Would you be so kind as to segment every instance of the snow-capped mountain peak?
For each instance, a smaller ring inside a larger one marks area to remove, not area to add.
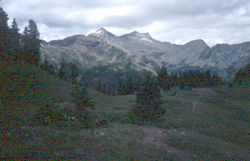
[[[106,33],[107,31],[103,28],[98,29],[96,32],[92,33],[93,34],[98,35],[102,35]]]
[[[105,29],[103,28],[101,28],[96,31],[92,33],[91,33],[86,37],[97,39],[97,40],[102,42],[103,43],[109,43],[113,41],[114,38],[115,40],[116,36]]]
[[[55,57],[55,59],[67,51],[71,51],[69,55],[74,55],[71,59],[76,61],[81,60],[80,62],[77,62],[86,68],[91,60],[96,65],[101,62],[106,65],[109,63],[116,64],[120,67],[128,62],[131,63],[131,67],[139,70],[144,69],[148,71],[154,70],[155,72],[162,65],[167,67],[168,71],[173,72],[186,69],[210,69],[218,72],[220,76],[226,79],[231,79],[234,73],[249,62],[250,56],[250,42],[246,42],[241,44],[229,45],[217,45],[213,47],[210,47],[201,39],[191,41],[183,45],[178,45],[159,41],[152,38],[149,33],[142,33],[135,31],[121,36],[117,36],[102,28],[101,28],[85,37],[84,35],[77,35],[66,38],[62,40],[52,41],[47,44],[43,43],[42,47],[43,53],[53,55],[54,53],[58,53]],[[147,62],[151,62],[150,70]]]
[[[127,37],[131,39],[137,40],[141,40],[149,42],[153,42],[154,40],[149,33],[139,33],[138,31],[134,31],[129,34],[126,34],[120,37]]]
[[[98,30],[94,32],[89,34],[88,36],[101,37],[106,35],[111,36],[116,36],[106,30],[105,28],[101,28],[99,29]]]

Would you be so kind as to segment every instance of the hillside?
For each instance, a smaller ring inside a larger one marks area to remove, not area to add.
[[[66,82],[51,75],[37,67],[27,64],[23,64],[17,63],[15,64],[2,62],[0,65],[1,87],[1,97],[8,94],[12,94],[9,96],[13,96],[13,98],[10,98],[8,103],[21,104],[32,104],[43,105],[53,100],[54,102],[70,100],[70,94],[72,86],[71,84]]]
[[[161,121],[145,125],[134,125],[129,123],[127,119],[127,115],[130,110],[135,104],[135,96],[131,95],[125,96],[107,96],[95,91],[89,91],[96,102],[96,109],[95,111],[100,118],[111,120],[108,125],[94,129],[83,129],[75,131],[69,130],[61,130],[48,127],[39,127],[27,128],[22,135],[28,134],[30,136],[25,138],[25,144],[21,145],[22,151],[17,150],[20,148],[12,147],[11,153],[8,153],[9,157],[14,157],[23,158],[28,156],[32,159],[42,158],[45,159],[77,159],[100,160],[128,160],[132,159],[141,160],[166,160],[170,159],[177,160],[246,160],[248,155],[248,130],[249,122],[247,115],[249,103],[248,101],[247,90],[241,87],[236,87],[229,89],[223,87],[219,87],[214,89],[201,88],[187,91],[174,88],[171,91],[162,93],[162,98],[163,106],[167,111],[164,115]],[[7,149],[2,148],[2,157],[6,157]]]
[[[40,40],[40,34],[35,21],[30,19],[21,34],[15,18],[10,26],[8,14],[0,7],[0,151],[0,160],[145,160],[248,160],[249,156],[249,74],[250,42],[232,45],[220,44],[210,47],[201,39],[191,41],[183,45],[178,45],[156,40],[148,33],[140,33],[136,31],[124,35],[118,36],[102,28],[88,35],[74,35],[61,40],[56,40],[48,42]],[[40,19],[39,26],[44,29]],[[69,21],[73,18],[66,16]],[[51,33],[52,28],[48,28]]]

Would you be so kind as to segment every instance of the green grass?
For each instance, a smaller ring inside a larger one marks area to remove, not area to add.
[[[110,124],[108,128],[99,128],[95,130],[93,129],[77,131],[67,131],[58,130],[42,127],[38,128],[37,132],[30,133],[29,139],[33,138],[31,142],[26,144],[22,145],[21,144],[12,146],[11,150],[3,149],[1,157],[8,157],[23,158],[28,157],[34,159],[42,158],[43,159],[83,159],[94,160],[92,159],[101,160],[164,160],[171,159],[170,156],[166,155],[166,151],[162,149],[158,149],[153,146],[149,146],[142,143],[142,139],[143,135],[142,131],[138,130],[138,127],[133,125],[127,125],[114,123]],[[95,136],[95,133],[98,134],[102,131],[106,136]]]
[[[96,107],[94,111],[98,116],[101,119],[108,119],[108,120],[112,118],[116,120],[117,121],[121,121],[128,118],[128,113],[130,110],[135,104],[135,99],[136,99],[134,95],[122,96],[111,96],[105,95],[96,91],[90,90],[89,91],[89,95],[92,96],[93,100],[96,104]]]
[[[27,65],[23,66],[7,66],[0,65],[1,69],[1,74],[10,74],[14,72],[18,73],[18,79],[26,82],[26,86],[29,92],[25,91],[21,92],[25,98],[15,106],[8,108],[1,103],[1,114],[5,111],[8,119],[14,118],[14,121],[5,124],[1,131],[0,153],[0,157],[32,158],[36,159],[40,158],[63,159],[104,160],[169,160],[175,158],[163,148],[158,148],[154,145],[144,142],[145,135],[140,128],[144,126],[128,124],[128,114],[135,105],[135,95],[121,96],[108,96],[93,90],[89,90],[89,95],[92,96],[96,104],[95,112],[100,119],[113,120],[105,127],[101,127],[96,129],[79,129],[75,130],[69,129],[55,129],[52,127],[38,127],[34,130],[26,130],[22,131],[19,127],[27,126],[29,118],[35,113],[36,109],[41,107],[50,102],[55,102],[59,103],[72,100],[70,94],[72,87],[71,83],[65,82],[50,75],[38,68]],[[150,124],[151,127],[158,127],[169,132],[163,138],[163,142],[174,147],[188,152],[192,155],[193,159],[206,160],[247,160],[248,155],[249,111],[249,88],[237,86],[233,88],[227,88],[222,86],[214,88],[203,88],[188,90],[182,90],[174,88],[166,92],[162,92],[162,105],[166,111],[161,120]],[[96,137],[95,134],[100,134],[101,131],[106,135]],[[34,83],[38,90],[33,90]],[[2,95],[5,89],[1,88]],[[27,77],[22,77],[29,73]]]
[[[174,133],[170,135],[169,135],[165,138],[165,142],[176,147],[176,148],[188,151],[188,152],[192,153],[193,157],[197,159],[208,160],[247,160],[248,152],[247,148],[243,148],[238,145],[228,142],[226,142],[220,139],[214,137],[210,137],[206,135],[203,135],[198,132],[191,131],[187,131],[183,134],[179,133]]]
[[[36,67],[26,64],[0,64],[0,78],[1,84],[3,88],[0,89],[0,94],[3,95],[8,92],[13,95],[18,96],[11,100],[12,99],[8,100],[13,103],[18,104],[46,104],[53,101],[58,102],[70,101],[71,99],[70,93],[72,88],[71,84],[50,75],[44,71],[41,71],[40,68]]]

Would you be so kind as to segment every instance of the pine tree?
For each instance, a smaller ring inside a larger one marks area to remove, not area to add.
[[[66,80],[66,64],[65,59],[62,59],[60,68],[59,69],[58,76],[61,80],[62,79]]]
[[[65,74],[64,67],[62,65],[59,69],[58,77],[61,79],[67,80],[66,79],[66,75]]]
[[[249,80],[250,74],[249,70],[250,72],[250,64],[247,64],[246,66],[242,68],[235,74],[234,79],[235,80],[233,80],[235,84],[244,85],[249,85]]]
[[[164,90],[169,90],[170,88],[169,82],[168,75],[166,67],[162,67],[159,73],[158,74],[158,79],[157,77],[159,84],[159,86]]]
[[[80,87],[76,86],[75,87],[72,92],[71,94],[73,99],[72,98],[72,102],[76,104],[77,105],[79,109],[83,110],[87,108],[95,109],[94,108],[95,105],[94,102],[92,102],[90,97],[88,96],[87,89],[84,87],[78,88]]]
[[[49,65],[48,59],[46,54],[45,56],[45,59],[43,64],[42,65],[42,70],[48,71]]]
[[[72,96],[72,102],[76,104],[77,116],[76,116],[81,123],[82,123],[84,127],[88,127],[89,123],[93,118],[91,115],[90,111],[87,109],[93,109],[95,108],[95,104],[88,95],[87,90],[85,87],[78,88],[80,87],[77,86],[76,85],[71,94]]]
[[[54,75],[55,75],[55,70],[53,65],[49,65],[48,72],[49,74]]]
[[[3,55],[7,53],[6,51],[9,49],[9,44],[8,39],[9,39],[8,35],[9,33],[8,20],[8,16],[4,10],[3,10],[1,6],[0,9],[0,51],[5,51],[0,53],[0,59],[5,59],[9,56],[7,55]]]
[[[55,73],[53,65],[49,64],[48,60],[47,55],[45,55],[45,59],[43,64],[41,64],[41,69],[47,72],[48,74],[55,75]]]
[[[157,119],[161,117],[161,115],[165,112],[163,108],[159,105],[161,105],[160,96],[161,98],[160,92],[160,88],[158,84],[156,79],[152,76],[149,76],[145,77],[142,83],[139,91],[137,92],[136,97],[136,106],[133,110],[132,113],[132,117],[134,121],[138,121],[136,120],[143,121],[148,120],[152,121]]]
[[[21,37],[22,42],[23,54],[22,58],[23,60],[24,61],[28,63],[30,60],[29,61],[30,57],[29,48],[29,43],[30,39],[29,41],[28,29],[29,28],[25,27],[23,33],[23,35]]]
[[[101,92],[102,88],[102,82],[100,78],[97,85],[97,91]]]
[[[103,84],[102,87],[102,93],[107,94],[107,88],[106,84]]]
[[[14,20],[13,18],[13,22],[12,23],[10,33],[11,31],[11,46],[15,48],[16,49],[18,49],[20,46],[20,42],[19,44],[20,40],[20,37],[18,25],[15,18]]]
[[[11,52],[12,53],[11,56],[11,60],[14,62],[20,61],[21,56],[20,45],[20,37],[18,25],[15,19],[13,19],[11,27],[9,31],[9,40]]]
[[[72,70],[72,76],[71,74],[72,80],[72,84],[77,84],[77,80],[78,70],[76,65],[74,64],[71,66]]]
[[[108,95],[112,95],[113,91],[112,93],[112,89],[109,85],[107,92]]]
[[[127,94],[134,94],[135,90],[135,86],[131,77],[129,77],[127,84]]]
[[[37,66],[39,65],[40,57],[40,38],[39,40],[40,35],[36,24],[35,21],[31,20],[29,20],[29,22],[28,27],[25,27],[22,40],[23,44],[23,46],[25,54],[25,60],[29,63],[34,65]]]
[[[219,75],[215,74],[211,77],[210,86],[212,87],[219,86],[217,85],[221,84],[222,81],[221,80],[218,76]]]
[[[117,91],[118,96],[119,95],[124,95],[124,86],[122,81],[120,78]]]

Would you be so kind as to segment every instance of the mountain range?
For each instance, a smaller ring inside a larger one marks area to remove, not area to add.
[[[250,42],[246,42],[239,44],[230,45],[226,44],[218,44],[212,47],[210,47],[201,39],[191,41],[183,45],[178,45],[159,41],[151,37],[150,33],[140,33],[136,31],[121,36],[117,36],[109,32],[103,28],[102,28],[88,35],[76,35],[60,40],[56,40],[48,42],[43,41],[41,47],[41,59],[44,60],[45,56],[48,58],[50,63],[54,65],[58,69],[60,66],[62,61],[69,63],[76,64],[82,76],[78,79],[88,79],[92,80],[101,77],[106,77],[106,79],[111,79],[115,77],[121,77],[121,72],[124,78],[128,73],[136,75],[147,72],[156,74],[162,66],[165,66],[169,72],[177,72],[185,70],[199,69],[204,70],[208,69],[212,72],[217,73],[222,78],[228,80],[232,79],[235,73],[242,67],[249,63],[250,53]]]

